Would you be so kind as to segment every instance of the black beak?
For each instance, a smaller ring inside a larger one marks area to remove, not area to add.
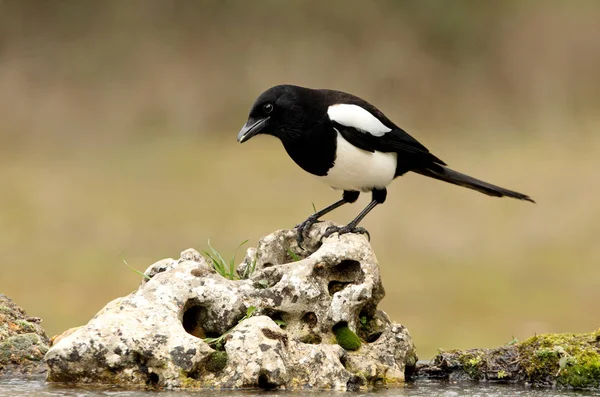
[[[243,143],[259,133],[265,128],[269,121],[269,117],[265,117],[267,118],[257,120],[250,118],[247,122],[242,128],[238,134],[237,139],[239,143]]]

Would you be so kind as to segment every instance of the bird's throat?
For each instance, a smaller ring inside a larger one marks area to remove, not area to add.
[[[335,135],[324,130],[322,131],[313,130],[304,132],[300,134],[287,134],[280,138],[286,151],[293,161],[305,171],[317,176],[325,176],[335,161],[336,143],[336,139]]]

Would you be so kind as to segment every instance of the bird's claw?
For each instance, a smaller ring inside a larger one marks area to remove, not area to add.
[[[332,226],[328,227],[322,237],[325,238],[330,236],[335,233],[337,233],[340,235],[349,233],[366,234],[369,241],[370,241],[370,233],[366,229],[362,227],[358,227],[350,225],[340,227],[336,226]]]
[[[303,222],[295,226],[296,231],[297,229],[297,234],[296,239],[299,246],[301,246],[302,242],[304,241],[304,237],[305,233],[307,233],[314,224],[320,222],[314,215],[311,215]]]

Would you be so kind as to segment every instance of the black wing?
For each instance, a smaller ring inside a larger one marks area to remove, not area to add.
[[[378,151],[383,152],[394,152],[398,153],[398,159],[399,167],[408,170],[427,167],[436,164],[445,166],[447,164],[434,155],[423,145],[405,131],[396,125],[390,120],[377,108],[361,98],[344,92],[329,90],[320,90],[327,93],[328,98],[332,98],[330,105],[337,104],[347,104],[358,105],[368,112],[391,130],[380,136],[374,135],[366,131],[343,125],[334,120],[330,120],[336,130],[349,142],[355,146],[370,152]]]
[[[386,133],[382,136],[375,136],[367,132],[332,122],[334,127],[348,142],[357,147],[370,152],[378,151],[383,152],[394,152],[398,153],[398,160],[399,164],[405,164],[409,169],[414,168],[422,168],[433,164],[444,165],[447,164],[434,155],[424,146],[403,130],[397,127]]]

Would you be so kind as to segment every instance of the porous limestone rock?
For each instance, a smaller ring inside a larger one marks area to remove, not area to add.
[[[178,260],[165,259],[151,266],[137,291],[109,303],[88,324],[61,338],[46,355],[49,381],[120,384],[134,386],[244,388],[248,387],[298,389],[307,388],[349,390],[403,383],[406,370],[415,366],[416,356],[410,335],[404,326],[391,322],[385,313],[376,308],[384,295],[377,260],[366,238],[359,234],[334,235],[319,242],[318,238],[331,223],[319,223],[313,227],[303,246],[299,248],[294,230],[280,230],[261,239],[256,248],[249,249],[246,258],[238,267],[238,274],[250,276],[240,280],[228,280],[217,273],[206,259],[193,249],[185,250]]]
[[[8,377],[36,376],[45,374],[46,368],[43,362],[44,354],[48,351],[50,340],[41,326],[41,318],[28,316],[24,310],[18,306],[6,295],[0,294],[0,378]]]

